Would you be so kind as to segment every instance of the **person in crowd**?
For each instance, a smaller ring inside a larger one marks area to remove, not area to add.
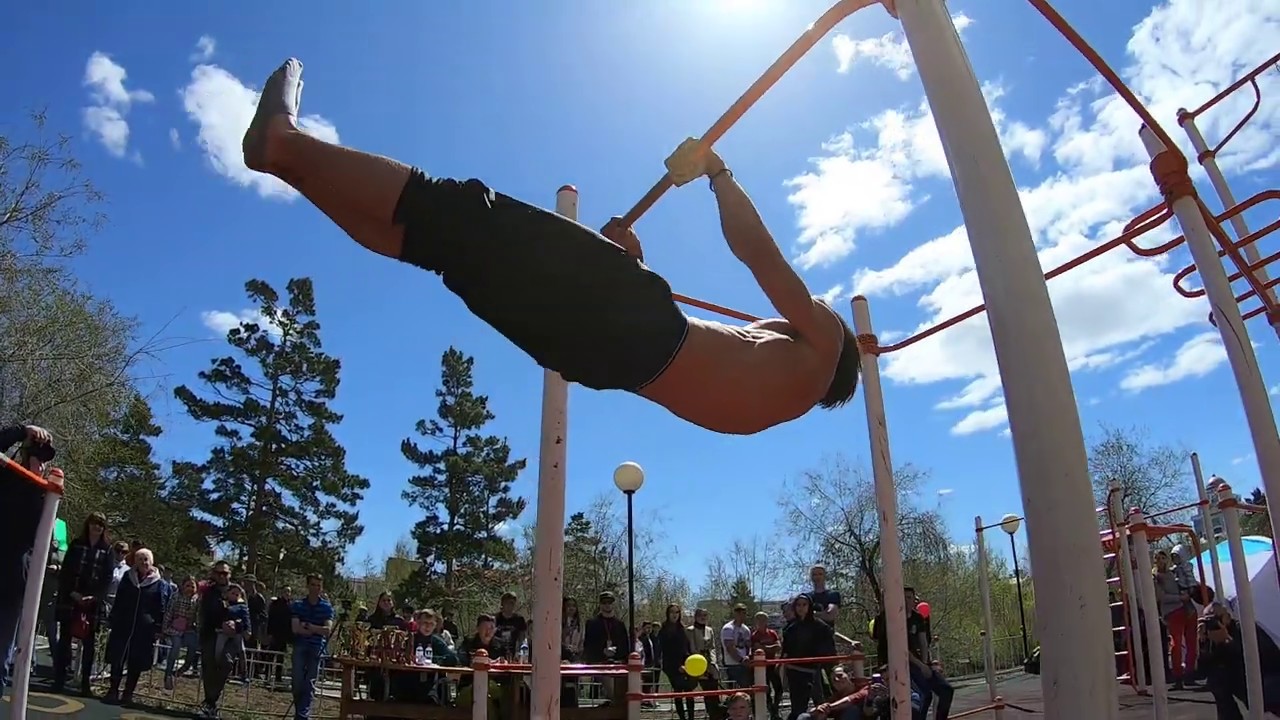
[[[229,672],[244,660],[248,644],[247,639],[251,625],[251,617],[245,591],[242,585],[230,582],[225,591],[227,620],[229,625],[216,636],[213,660],[226,665]]]
[[[277,596],[269,603],[266,631],[266,645],[271,654],[270,665],[274,667],[274,683],[278,686],[282,684],[283,660],[292,639],[292,589],[287,585],[281,587]],[[272,670],[269,666],[268,673]]]
[[[496,630],[495,617],[485,613],[479,615],[476,620],[473,633],[457,644],[457,653],[460,666],[471,667],[473,657],[481,650],[485,651],[492,660]],[[457,684],[458,693],[456,703],[460,707],[471,707],[474,699],[473,677],[470,673],[461,675]],[[487,709],[489,718],[501,717],[501,702],[503,695],[501,684],[490,678],[488,691],[489,705]]]
[[[414,636],[415,653],[420,647],[425,654],[429,654],[432,664],[443,667],[453,667],[458,665],[458,658],[454,648],[446,641],[445,636],[437,632],[439,618],[436,612],[430,609],[424,609],[417,614]],[[406,685],[411,686],[405,699],[436,704],[444,704],[442,674],[437,672],[407,674]]]
[[[692,653],[689,636],[683,623],[683,613],[681,605],[677,603],[670,603],[665,609],[663,621],[659,628],[657,639],[662,669],[668,680],[673,692],[688,692],[697,688],[696,680],[689,677],[684,668],[685,662]],[[694,698],[678,698],[674,703],[679,720],[694,720]]]
[[[814,609],[814,614],[834,629],[837,627],[838,617],[842,602],[841,594],[837,590],[827,587],[828,572],[823,564],[814,564],[810,570],[810,579],[814,589],[809,593]]]
[[[795,620],[785,628],[782,637],[782,657],[790,659],[829,657],[836,654],[834,629],[814,614],[812,600],[806,592],[794,597]],[[827,695],[822,688],[825,663],[794,663],[786,665],[786,671],[791,707],[789,718],[795,720],[807,710],[811,699],[816,705],[821,703]]]
[[[584,636],[584,624],[576,598],[567,597],[562,600],[562,647],[561,658],[563,662],[580,663],[582,659]]]
[[[445,599],[442,603],[439,613],[440,618],[440,622],[439,626],[442,633],[447,633],[454,643],[460,642],[462,638],[462,634],[454,618],[454,614],[455,610],[453,601],[449,599]]]
[[[112,545],[113,555],[113,564],[111,578],[107,590],[105,604],[102,609],[103,617],[108,616],[120,582],[131,567],[129,560],[131,556],[128,543],[121,541],[117,541]]]
[[[1207,606],[1198,625],[1198,669],[1214,699],[1217,720],[1244,720],[1236,699],[1248,706],[1247,684],[1241,628],[1225,605],[1215,602]],[[1280,714],[1280,648],[1263,628],[1257,626],[1258,655],[1263,681],[1264,711],[1273,714]]]
[[[133,552],[134,566],[124,576],[119,584],[109,620],[110,631],[106,648],[106,659],[110,669],[110,686],[103,703],[131,705],[140,674],[152,666],[154,641],[161,635],[166,607],[170,599],[170,586],[162,581],[150,550],[143,548]],[[122,676],[124,681],[122,692],[121,687]]]
[[[58,578],[64,559],[64,553],[57,540],[52,539],[50,548],[48,561],[44,570],[45,574],[41,597],[41,608],[39,614],[39,625],[44,630],[50,649],[58,646],[58,629],[56,617]]]
[[[416,634],[417,630],[417,614],[415,609],[412,605],[404,604],[399,609],[398,615],[402,619],[403,623],[402,629],[408,632]]]
[[[495,615],[496,631],[495,647],[501,656],[509,660],[515,659],[521,646],[526,640],[528,636],[528,624],[526,618],[517,611],[518,598],[514,592],[504,592],[501,598],[499,612]]]
[[[245,589],[246,595],[245,599],[249,614],[249,630],[245,637],[247,655],[246,662],[251,665],[250,672],[254,678],[262,676],[271,668],[258,651],[267,649],[265,640],[267,636],[268,599],[263,593],[264,585],[250,574],[240,580]]]
[[[295,711],[295,720],[308,720],[326,643],[333,628],[334,610],[328,600],[323,597],[323,580],[318,574],[310,574],[306,577],[307,595],[293,603],[292,631],[294,642],[292,674]]]
[[[381,630],[387,628],[406,630],[407,624],[404,619],[397,614],[393,597],[389,591],[382,591],[376,601],[375,606],[367,621],[371,630]],[[381,672],[370,672],[368,676],[369,697],[375,700],[384,701],[390,698],[391,690],[387,675]]]
[[[752,698],[747,692],[738,692],[729,696],[725,702],[725,712],[728,720],[752,720]]]
[[[598,609],[596,615],[588,620],[584,629],[583,648],[583,659],[588,664],[625,664],[628,650],[631,646],[630,635],[624,623],[615,614],[616,599],[612,592],[604,591],[598,595]]]
[[[920,718],[926,718],[933,701],[937,699],[936,720],[947,720],[954,697],[954,689],[946,679],[939,667],[930,661],[929,649],[932,644],[931,626],[929,620],[922,615],[918,609],[921,602],[913,587],[907,586],[903,589],[905,605],[908,609],[906,646],[908,650],[909,671],[913,689],[921,695]],[[875,623],[878,654],[881,664],[888,663],[887,627],[882,610]]]
[[[173,593],[166,607],[162,624],[164,636],[169,640],[170,651],[165,661],[164,689],[172,690],[174,686],[175,667],[180,653],[185,650],[183,665],[175,672],[185,674],[193,671],[198,665],[198,649],[199,645],[197,632],[198,606],[197,584],[194,576],[188,576],[183,581],[177,592]]]
[[[218,636],[234,632],[234,622],[229,614],[226,593],[230,583],[231,567],[226,561],[217,561],[212,565],[210,582],[200,595],[198,631],[201,654],[203,658],[201,673],[204,695],[203,702],[197,713],[198,717],[208,720],[217,720],[219,702],[229,676],[230,668],[223,663],[216,661]]]
[[[644,621],[641,625],[639,638],[640,651],[644,664],[644,679],[643,692],[650,693],[657,693],[661,669],[661,648],[657,640],[658,622]],[[656,702],[649,700],[641,704],[646,707],[656,707]]]
[[[769,615],[764,612],[758,612],[754,615],[751,639],[752,654],[758,649],[764,652],[766,659],[776,659],[780,655],[782,646],[779,634],[769,626]],[[766,669],[766,696],[769,713],[769,720],[780,720],[780,708],[783,690],[781,676],[778,665],[768,665]]]
[[[1193,677],[1198,646],[1196,639],[1196,617],[1189,593],[1181,588],[1167,552],[1161,550],[1156,552],[1153,573],[1158,606],[1169,635],[1168,667],[1170,671],[1173,689],[1177,690],[1189,686],[1194,686]]]
[[[832,676],[833,693],[830,699],[818,705],[812,711],[800,714],[801,720],[891,720],[890,690],[881,677],[876,677],[859,690],[850,675],[844,668],[836,668]],[[919,705],[921,695],[913,689],[911,696],[913,720],[917,720],[921,717]]]
[[[751,636],[751,629],[747,622],[747,609],[745,604],[739,603],[733,607],[731,619],[723,625],[720,631],[720,649],[727,680],[735,687],[743,688],[751,686],[751,672],[748,664],[751,656],[750,640]]]
[[[72,656],[72,641],[78,639],[81,643],[81,666],[80,685],[81,695],[91,697],[90,683],[100,615],[99,604],[105,601],[107,590],[111,582],[115,560],[107,533],[107,520],[101,512],[93,512],[85,518],[79,534],[70,542],[58,579],[56,615],[59,624],[58,641],[54,651],[54,668],[52,692],[56,694],[64,692]]]
[[[720,634],[708,625],[709,613],[705,608],[695,608],[691,625],[685,628],[692,654],[702,654],[707,660],[707,669],[701,677],[693,679],[702,691],[717,691],[721,689],[719,680],[720,656]],[[714,718],[724,717],[725,709],[723,703],[717,699],[710,696],[704,696],[704,702],[708,716]]]

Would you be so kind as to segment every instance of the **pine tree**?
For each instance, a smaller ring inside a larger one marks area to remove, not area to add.
[[[745,577],[739,576],[733,582],[730,592],[730,597],[727,598],[730,608],[734,607],[739,604],[746,606],[749,615],[754,614],[757,610],[757,600],[754,596],[749,583]]]
[[[513,460],[507,439],[481,433],[485,425],[495,418],[488,405],[488,396],[474,394],[474,359],[451,347],[441,357],[441,385],[434,394],[438,401],[437,418],[417,421],[415,432],[430,443],[426,450],[410,437],[401,442],[401,451],[407,459],[423,472],[408,479],[410,487],[402,495],[424,511],[424,518],[415,524],[412,533],[421,565],[400,592],[420,599],[460,599],[465,595],[492,592],[506,584],[502,573],[515,561],[515,543],[500,533],[503,526],[516,520],[526,507],[525,499],[511,496],[511,485],[526,466],[525,459]]]
[[[106,508],[113,536],[117,539],[139,539],[154,552],[156,562],[174,570],[176,574],[194,572],[201,566],[210,549],[211,523],[194,515],[195,501],[166,480],[154,455],[152,440],[162,435],[162,428],[155,423],[151,408],[142,396],[134,393],[111,428],[91,446],[91,462],[95,465],[102,492],[102,507]]]
[[[245,286],[248,297],[259,307],[254,315],[229,331],[226,339],[236,353],[213,361],[211,367],[197,375],[208,389],[203,397],[184,385],[174,392],[194,420],[213,424],[217,443],[204,463],[175,463],[173,471],[189,496],[198,498],[198,509],[213,522],[216,542],[248,572],[273,579],[277,569],[286,573],[316,572],[334,577],[344,551],[362,532],[355,507],[370,482],[346,469],[346,452],[330,431],[343,417],[330,408],[339,387],[340,361],[322,351],[312,281],[307,278],[289,280],[287,304],[264,280],[250,280]]]

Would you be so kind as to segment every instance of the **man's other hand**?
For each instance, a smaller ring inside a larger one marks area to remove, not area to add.
[[[712,148],[701,146],[699,139],[691,137],[682,142],[665,162],[668,172],[668,177],[675,186],[679,187],[705,175],[714,175],[725,168],[724,162]]]
[[[50,443],[52,439],[51,433],[45,429],[34,425],[28,425],[26,428],[27,438],[33,442],[42,445]]]
[[[601,234],[607,239],[621,247],[632,257],[643,262],[643,250],[637,235],[632,227],[624,225],[621,217],[615,216],[610,219],[601,230]]]

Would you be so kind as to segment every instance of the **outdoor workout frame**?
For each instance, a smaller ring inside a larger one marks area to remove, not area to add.
[[[1152,157],[1151,173],[1165,201],[1135,218],[1124,234],[1045,275],[990,113],[943,0],[840,0],[808,28],[699,139],[708,146],[719,140],[787,71],[845,17],[876,3],[900,21],[941,137],[971,245],[975,269],[985,304],[888,347],[877,343],[866,298],[852,299],[853,321],[862,355],[863,387],[880,524],[887,633],[891,640],[889,678],[894,720],[911,718],[906,649],[891,641],[907,636],[901,553],[898,544],[896,494],[877,357],[901,349],[985,311],[1000,371],[1021,488],[1032,562],[1055,569],[1038,577],[1036,635],[1043,641],[1042,686],[1046,720],[1107,719],[1117,716],[1117,698],[1105,580],[1096,560],[1098,539],[1082,431],[1064,351],[1045,281],[1121,245],[1142,256],[1155,256],[1178,246],[1184,238],[1147,250],[1132,242],[1176,215],[1199,272],[1241,392],[1267,494],[1280,498],[1280,445],[1265,389],[1230,282],[1243,277],[1270,317],[1277,317],[1272,292],[1258,277],[1262,262],[1244,262],[1240,249],[1261,235],[1232,242],[1218,223],[1265,199],[1280,199],[1280,192],[1262,193],[1216,217],[1207,211],[1188,175],[1186,158],[1118,75],[1045,0],[1028,0],[1109,82],[1144,124],[1141,137]],[[561,627],[568,385],[557,373],[546,371],[544,382],[534,561],[534,624],[542,628]],[[559,718],[559,633],[534,634],[531,716],[536,720]],[[630,227],[673,186],[665,174],[623,217]],[[753,315],[678,294],[681,303],[745,322],[758,320]],[[556,212],[576,220],[579,195],[572,186],[563,186],[556,196]],[[1228,278],[1214,241],[1239,267],[1239,275]]]

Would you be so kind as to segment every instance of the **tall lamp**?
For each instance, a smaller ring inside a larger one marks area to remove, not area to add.
[[[999,527],[1009,535],[1011,547],[1020,616],[1023,651],[1023,659],[1030,657],[1028,637],[1022,589],[1020,569],[1016,547],[1015,534],[1020,527],[1022,518],[1015,514],[1007,514],[1002,517]]]
[[[630,637],[635,638],[635,588],[634,565],[634,520],[633,501],[635,493],[642,487],[645,477],[642,467],[637,463],[628,461],[620,464],[614,471],[613,480],[617,488],[623,492],[626,497],[627,521],[627,545],[628,621]]]

